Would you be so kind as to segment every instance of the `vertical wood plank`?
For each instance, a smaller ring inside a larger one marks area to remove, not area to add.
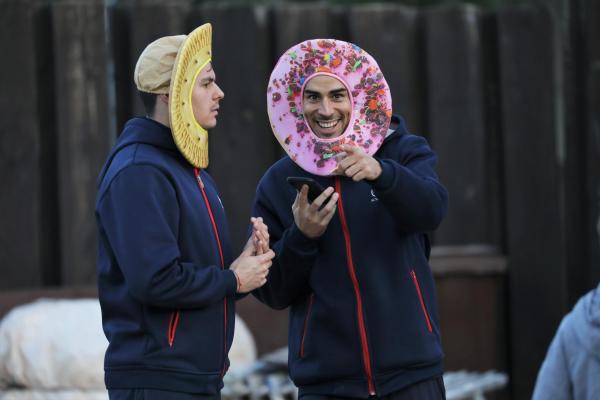
[[[449,370],[467,369],[477,371],[484,371],[492,369],[505,372],[508,368],[507,336],[506,257],[496,253],[492,246],[438,246],[433,249],[431,256],[431,266],[435,277],[438,290],[443,347],[446,357],[443,365]]]
[[[439,157],[438,171],[441,179],[450,192],[450,206],[448,215],[435,234],[436,244],[451,245],[474,243],[498,244],[500,227],[493,225],[495,208],[500,206],[491,195],[490,183],[499,177],[490,176],[491,165],[496,160],[486,157],[486,151],[493,141],[486,130],[485,119],[485,90],[482,41],[482,15],[478,8],[468,5],[458,5],[447,7],[436,7],[426,13],[426,33],[428,104],[429,135]]]
[[[566,258],[567,300],[569,308],[575,304],[579,297],[597,285],[589,280],[590,268],[586,265],[589,261],[590,242],[581,238],[588,237],[588,228],[593,217],[589,215],[588,199],[586,195],[586,111],[584,93],[585,72],[583,58],[583,42],[581,34],[582,25],[577,19],[580,0],[562,2],[564,7],[555,8],[555,23],[557,27],[560,52],[559,69],[560,90],[557,98],[561,102],[558,116],[560,129],[560,141],[562,158],[565,225],[563,229],[566,240]]]
[[[110,134],[113,130],[108,105],[107,52],[104,25],[104,3],[100,0],[89,1],[66,0],[53,3],[52,12],[55,42],[55,65],[57,121],[58,131],[57,135],[59,178],[61,261],[62,281],[63,285],[91,284],[95,282],[96,232],[94,209],[97,177],[109,148]]]
[[[588,54],[584,71],[586,78],[584,82],[586,86],[584,87],[587,102],[586,135],[586,164],[588,209],[587,234],[590,250],[588,262],[589,270],[588,282],[592,285],[600,282],[600,25],[597,17],[600,13],[600,2],[592,0],[583,0],[582,5],[582,13],[585,30],[587,46],[584,50]]]
[[[391,90],[393,109],[394,113],[402,115],[405,119],[409,130],[421,134],[426,134],[425,105],[425,92],[426,88],[424,72],[422,19],[417,8],[413,8],[392,4],[381,3],[353,7],[348,15],[349,34],[350,40],[369,52],[377,61],[386,78]]]
[[[107,30],[108,50],[110,52],[109,79],[113,84],[112,101],[115,125],[116,130],[115,135],[120,133],[121,129],[132,116],[133,112],[133,103],[132,96],[134,95],[133,72],[134,68],[130,65],[137,60],[129,61],[136,56],[132,54],[131,11],[131,5],[120,1],[114,0],[107,4],[106,16],[107,20],[106,26]]]
[[[225,94],[221,107],[217,126],[209,132],[209,150],[210,160],[209,171],[216,181],[228,216],[234,253],[238,255],[247,239],[247,230],[257,182],[266,170],[278,157],[278,145],[271,131],[266,110],[266,89],[270,72],[270,51],[266,9],[260,7],[211,5],[200,8],[189,21],[194,27],[210,21],[213,26],[213,64],[219,85]]]
[[[0,218],[2,225],[0,232],[0,259],[2,263],[1,289],[25,288],[58,283],[58,242],[55,237],[58,226],[55,216],[57,203],[54,197],[56,178],[54,148],[54,110],[52,106],[52,35],[48,7],[41,1],[8,1],[0,1],[0,52],[7,57],[0,79],[3,94],[0,98],[2,113],[0,120],[0,178],[2,185],[0,192]]]
[[[281,155],[280,148],[272,133],[267,115],[266,90],[272,66],[272,52],[273,38],[270,34],[271,24],[267,8],[255,6],[206,5],[195,8],[189,18],[189,29],[210,21],[213,26],[213,64],[219,85],[225,94],[221,107],[217,126],[209,132],[209,150],[210,162],[208,170],[215,179],[228,217],[233,252],[236,257],[246,241],[249,221],[258,180]],[[237,310],[255,336],[258,352],[262,354],[286,344],[287,336],[287,312],[270,309],[250,295],[238,303]],[[265,335],[265,323],[269,326],[270,335]]]
[[[556,117],[561,110],[559,106],[559,63],[556,28],[549,13],[543,9],[522,7],[502,10],[498,15],[500,67],[502,102],[502,119],[505,155],[507,229],[509,264],[511,347],[512,366],[511,375],[514,398],[526,398],[531,395],[537,372],[560,320],[566,311],[566,256],[564,186],[563,167],[564,157],[560,133],[562,128]]]
[[[344,40],[348,40],[345,25],[345,14],[342,9],[338,8],[332,7],[324,3],[313,3],[309,4],[297,3],[286,3],[281,6],[275,6],[273,14],[273,23],[274,29],[273,34],[275,39],[274,48],[275,49],[274,62],[288,49],[299,42],[310,39],[321,38],[334,38]]]
[[[189,33],[186,23],[186,19],[190,9],[190,0],[172,0],[168,1],[160,0],[129,0],[122,3],[122,7],[130,7],[129,20],[130,20],[131,48],[130,57],[128,67],[131,78],[129,81],[131,93],[131,111],[132,115],[144,115],[145,113],[143,106],[136,89],[133,80],[133,73],[138,58],[145,47],[153,41],[161,37],[169,35],[177,35]]]

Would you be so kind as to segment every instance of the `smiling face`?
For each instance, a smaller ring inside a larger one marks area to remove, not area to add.
[[[351,117],[352,107],[349,94],[345,86],[339,79],[326,75],[319,75],[312,78],[306,83],[303,94],[303,108],[305,118],[314,133],[321,138],[334,138],[343,134],[347,127]]]
[[[194,116],[199,125],[205,129],[210,129],[216,126],[220,99],[224,98],[224,93],[219,87],[216,82],[215,74],[209,62],[198,75],[192,91],[192,107]]]

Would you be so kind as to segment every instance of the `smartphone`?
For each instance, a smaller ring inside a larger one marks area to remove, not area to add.
[[[308,199],[311,203],[323,192],[324,188],[317,182],[313,179],[308,177],[287,177],[287,182],[299,191],[305,183],[309,187],[308,196],[307,194]]]

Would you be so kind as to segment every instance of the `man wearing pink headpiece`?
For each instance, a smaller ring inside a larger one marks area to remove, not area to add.
[[[268,225],[272,248],[276,254],[266,284],[252,293],[274,309],[290,308],[289,335],[289,371],[302,399],[371,398],[408,399],[444,399],[442,353],[434,282],[428,260],[430,249],[428,234],[440,224],[447,211],[447,191],[440,183],[434,170],[436,157],[424,138],[408,133],[401,118],[392,115],[389,87],[375,60],[356,45],[338,40],[324,39],[301,42],[283,54],[270,77],[267,95],[268,111],[273,132],[287,154],[267,171],[259,183],[253,213]],[[308,184],[298,191],[286,183],[288,177],[310,178],[325,189],[311,202]]]

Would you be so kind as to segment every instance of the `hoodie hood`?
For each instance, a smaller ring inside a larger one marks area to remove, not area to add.
[[[135,143],[144,144],[148,144],[164,148],[170,150],[178,150],[172,137],[171,130],[166,126],[152,119],[145,117],[135,117],[127,122],[122,133],[117,140],[113,153],[117,152],[124,147]]]
[[[119,151],[128,146],[134,144],[147,144],[163,148],[170,151],[179,152],[173,139],[170,128],[152,119],[145,117],[136,117],[129,120],[126,124],[121,134],[118,138],[98,178],[98,185],[100,185],[113,159]]]
[[[596,358],[600,359],[600,285],[588,293],[579,300],[572,312],[573,324],[571,324],[574,333],[585,348],[588,353],[593,354]]]

